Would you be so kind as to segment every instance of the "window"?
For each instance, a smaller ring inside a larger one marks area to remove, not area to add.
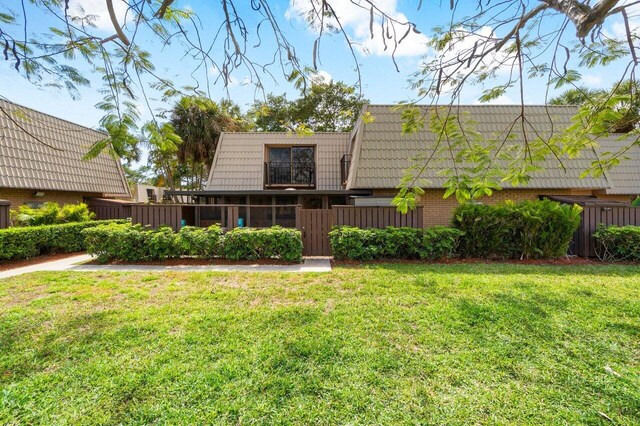
[[[265,186],[275,185],[315,186],[315,147],[311,146],[303,146],[283,147],[280,146],[276,147],[268,147],[267,158],[265,165]]]

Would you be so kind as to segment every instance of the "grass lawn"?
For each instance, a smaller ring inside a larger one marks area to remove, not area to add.
[[[378,265],[365,268],[338,268],[329,274],[124,273],[40,273],[0,281],[0,424],[206,424],[630,424],[640,424],[640,267],[618,266],[566,267],[474,264],[470,265]]]

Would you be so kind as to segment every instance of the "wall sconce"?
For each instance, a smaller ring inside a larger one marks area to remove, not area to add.
[[[38,197],[43,197],[45,196],[45,192],[41,191],[37,191],[36,193],[35,191],[35,196]]]

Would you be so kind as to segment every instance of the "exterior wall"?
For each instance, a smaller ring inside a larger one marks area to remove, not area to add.
[[[156,196],[156,202],[161,202],[164,192],[168,188],[162,187],[158,187],[151,185],[140,184],[136,184],[133,193],[133,202],[146,203],[150,201],[147,195],[147,190],[152,189]]]
[[[304,146],[315,146],[316,164],[316,190],[342,190],[341,169],[340,159],[348,152],[349,133],[327,133],[317,132],[310,136],[302,136],[285,132],[265,133],[244,132],[235,133],[223,133],[218,144],[206,187],[207,190],[224,190],[228,191],[243,190],[264,190],[264,163],[268,160],[266,154],[267,147],[276,145],[289,146],[297,145]]]
[[[84,197],[98,197],[102,194],[96,193],[85,193],[61,191],[54,191],[44,190],[45,195],[42,197],[36,197],[35,194],[36,190],[28,189],[0,188],[0,199],[9,201],[11,205],[10,209],[15,209],[19,206],[28,202],[56,202],[60,204],[70,204],[83,202]]]
[[[458,203],[454,196],[443,200],[444,189],[427,189],[425,194],[421,197],[417,204],[423,206],[423,222],[425,227],[440,225],[449,225],[452,218],[453,212],[458,205]],[[478,201],[487,204],[494,204],[510,200],[514,201],[537,200],[540,195],[582,195],[586,196],[597,195],[591,190],[563,189],[505,189],[501,191],[497,191],[490,197],[484,197]],[[393,190],[374,190],[373,196],[393,196],[396,192]],[[605,197],[610,200],[629,202],[630,197],[626,195],[618,196],[609,195]]]

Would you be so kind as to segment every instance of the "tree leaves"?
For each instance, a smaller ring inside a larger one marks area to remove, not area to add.
[[[301,129],[307,129],[313,132],[337,132],[350,131],[353,127],[358,118],[362,108],[368,101],[355,93],[356,91],[354,87],[341,82],[325,82],[312,77],[312,84],[306,91],[300,90],[300,98],[293,100],[288,100],[285,95],[268,94],[266,100],[255,102],[248,114],[253,120],[258,131],[293,131],[297,132]],[[372,120],[370,113],[362,120]]]

